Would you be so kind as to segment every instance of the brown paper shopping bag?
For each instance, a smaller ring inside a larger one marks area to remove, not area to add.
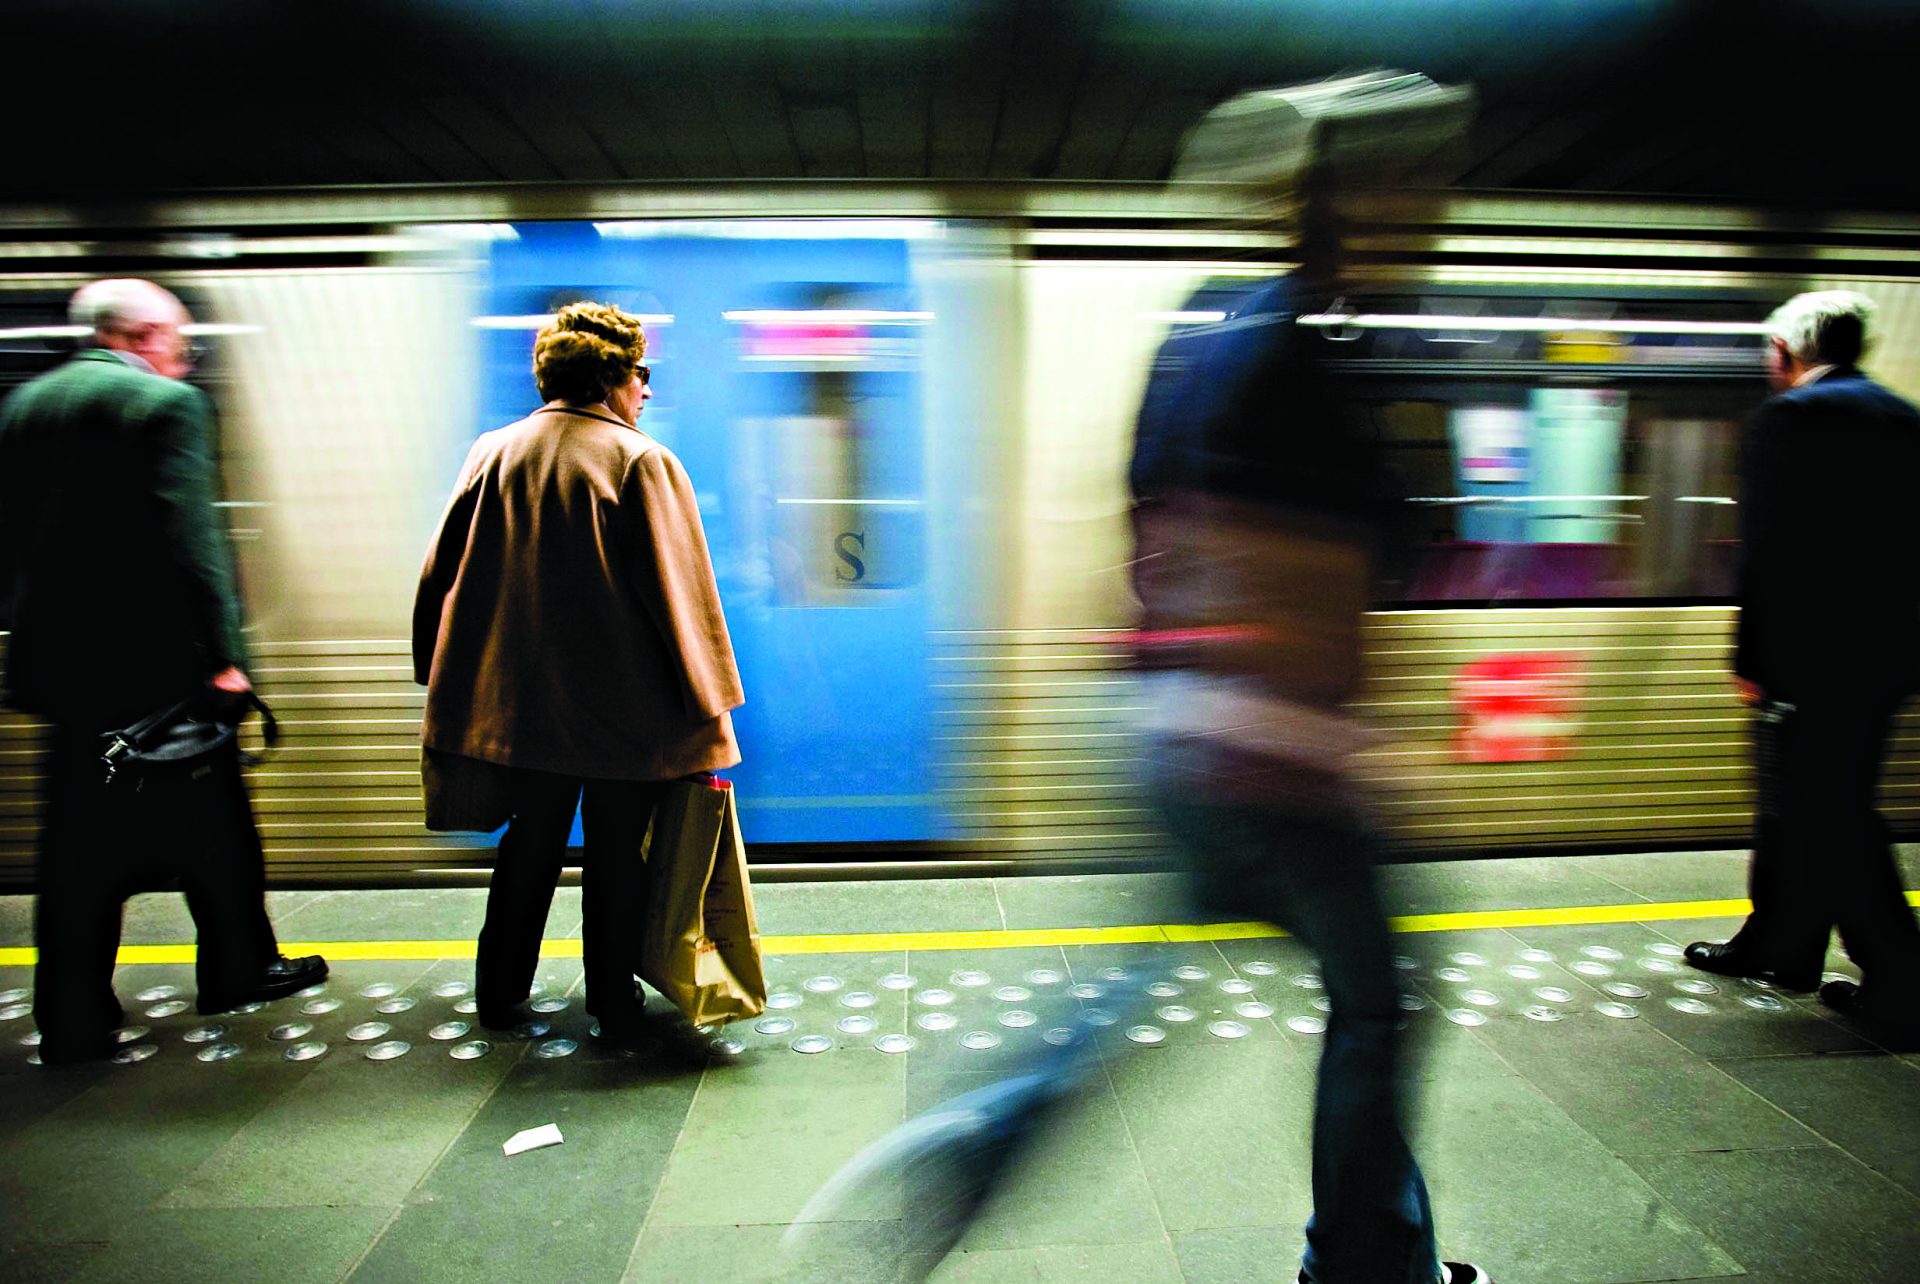
[[[649,893],[638,968],[641,978],[667,997],[697,1026],[757,1016],[765,1008],[766,988],[746,862],[731,782],[710,778],[672,783],[655,812],[646,853]]]

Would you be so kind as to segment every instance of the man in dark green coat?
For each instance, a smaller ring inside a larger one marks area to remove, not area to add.
[[[181,381],[192,368],[187,311],[173,295],[146,281],[109,280],[90,283],[73,297],[72,320],[91,331],[93,346],[22,387],[0,407],[0,623],[11,630],[0,699],[50,724],[35,926],[38,951],[35,1006],[43,1062],[54,1064],[110,1056],[123,1014],[111,988],[124,900],[178,879],[198,928],[198,1004],[203,1013],[288,994],[326,976],[322,959],[281,959],[264,906],[264,866],[237,758],[187,788],[135,792],[105,784],[100,736],[210,687],[236,696],[250,690],[230,553],[212,504],[211,410],[204,394]]]

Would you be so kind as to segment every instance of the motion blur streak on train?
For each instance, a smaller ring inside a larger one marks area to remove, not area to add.
[[[694,477],[748,686],[739,777],[748,836],[767,869],[902,862],[922,869],[1107,867],[1155,860],[1161,846],[1132,788],[1134,694],[1120,639],[1131,621],[1125,481],[1132,426],[1154,360],[1178,360],[1180,335],[1245,324],[1247,286],[1291,263],[1289,238],[1246,214],[1246,191],[1056,187],[1043,190],[678,193],[667,210],[613,195],[522,222],[498,193],[443,199],[417,213],[351,194],[200,213],[201,226],[97,232],[8,227],[0,265],[0,383],[8,389],[62,356],[65,296],[106,262],[168,283],[209,323],[202,381],[222,409],[224,491],[256,640],[257,676],[287,735],[253,780],[273,878],[280,882],[461,877],[484,866],[485,840],[427,833],[419,822],[417,721],[404,634],[420,553],[468,442],[533,404],[527,359],[537,318],[575,297],[605,298],[648,316],[656,396],[644,425],[676,449]],[[1888,217],[1783,230],[1749,211],[1462,196],[1354,204],[1355,297],[1309,326],[1389,457],[1406,497],[1383,606],[1369,621],[1368,761],[1395,838],[1411,853],[1681,846],[1741,841],[1751,810],[1744,723],[1726,682],[1739,422],[1763,394],[1757,321],[1803,288],[1857,288],[1882,305],[1877,375],[1910,397],[1920,392],[1920,297],[1910,273],[1920,227]],[[0,721],[0,881],[30,877],[36,733],[11,714]],[[1920,829],[1920,747],[1904,724],[1887,784],[1894,823]]]

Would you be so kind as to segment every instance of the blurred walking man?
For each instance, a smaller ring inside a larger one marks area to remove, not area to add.
[[[1790,989],[1819,989],[1822,1002],[1900,1039],[1920,1037],[1920,932],[1905,897],[1875,796],[1892,719],[1920,676],[1920,562],[1909,556],[1911,491],[1920,476],[1920,412],[1856,368],[1869,343],[1874,304],[1859,293],[1832,291],[1797,295],[1769,317],[1774,395],[1760,408],[1748,432],[1741,503],[1742,549],[1735,670],[1743,699],[1754,706],[1760,801],[1750,879],[1753,911],[1732,941],[1693,943],[1685,955],[1694,966],[1717,974],[1763,978]],[[1864,980],[1819,982],[1835,926]]]
[[[71,303],[71,320],[91,332],[92,346],[18,390],[0,409],[0,614],[11,630],[0,698],[51,725],[37,876],[35,1016],[47,1065],[108,1057],[124,1015],[112,989],[125,898],[179,881],[198,929],[198,1008],[208,1013],[292,993],[327,975],[321,958],[282,959],[264,905],[264,866],[236,754],[189,788],[131,791],[104,783],[101,735],[210,688],[233,695],[250,691],[229,549],[212,505],[211,409],[204,394],[180,381],[193,369],[186,310],[175,296],[144,280],[100,280],[80,289]]]

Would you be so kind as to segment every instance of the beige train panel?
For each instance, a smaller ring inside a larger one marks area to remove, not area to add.
[[[971,812],[1008,809],[1066,803],[1138,802],[1144,795],[1139,780],[1116,778],[1105,782],[1093,782],[1082,779],[1059,780],[1027,785],[993,785],[954,788],[943,792],[943,798],[955,807]]]
[[[410,795],[389,793],[352,793],[337,791],[307,791],[254,790],[253,801],[256,814],[263,817],[352,815],[362,817],[402,817],[416,829],[423,827],[423,803],[417,791]]]
[[[1417,812],[1432,818],[1570,811],[1580,814],[1626,815],[1647,808],[1692,810],[1698,808],[1722,810],[1751,808],[1753,796],[1752,788],[1723,788],[1623,790],[1605,785],[1560,788],[1548,793],[1539,791],[1458,795],[1443,791],[1423,791],[1417,796],[1385,790],[1374,792],[1375,805],[1394,815]]]
[[[1115,706],[1117,707],[1079,706],[1030,708],[1019,706],[1003,708],[959,709],[946,711],[936,719],[937,725],[960,732],[984,726],[999,726],[1017,733],[1031,727],[1049,727],[1070,728],[1084,725],[1110,727],[1116,722],[1129,722],[1146,712],[1145,705]]]

